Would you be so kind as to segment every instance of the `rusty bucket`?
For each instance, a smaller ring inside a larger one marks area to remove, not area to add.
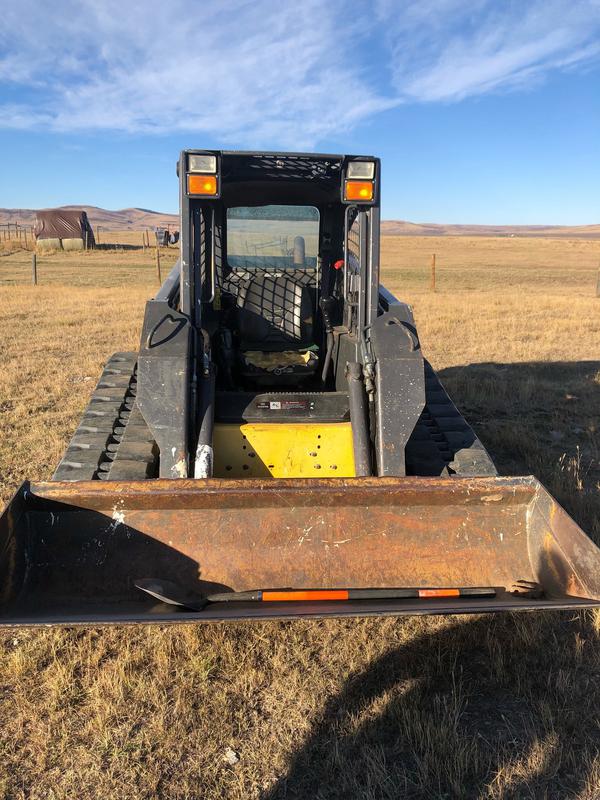
[[[600,551],[534,477],[457,479],[405,478],[366,478],[306,480],[173,480],[24,484],[0,518],[0,625],[196,622],[232,619],[462,613],[549,608],[566,609],[600,606]],[[187,596],[271,588],[494,587],[486,597],[420,597],[407,599],[285,602],[214,602],[197,611],[170,606],[138,590],[136,583],[149,577],[171,581]],[[535,588],[530,592],[513,592],[519,581]]]

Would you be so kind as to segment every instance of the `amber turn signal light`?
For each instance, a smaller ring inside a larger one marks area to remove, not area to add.
[[[188,193],[191,195],[200,195],[213,196],[217,194],[217,177],[214,175],[188,174]]]
[[[373,200],[374,192],[374,184],[370,181],[345,180],[345,200],[368,201]]]

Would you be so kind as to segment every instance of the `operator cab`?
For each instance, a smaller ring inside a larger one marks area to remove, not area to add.
[[[366,309],[357,309],[366,296],[364,274],[361,298],[352,312],[352,292],[358,297],[358,278],[352,276],[360,257],[349,248],[352,224],[376,209],[376,161],[357,156],[356,164],[368,166],[370,194],[366,202],[359,197],[354,202],[344,199],[348,175],[347,156],[190,151],[183,154],[179,166],[182,189],[182,211],[190,212],[189,240],[182,236],[182,253],[190,252],[193,269],[188,280],[196,280],[202,326],[210,337],[212,358],[217,364],[217,389],[249,391],[267,388],[288,391],[329,391],[345,379],[336,375],[333,329],[343,324],[357,324],[366,320]]]

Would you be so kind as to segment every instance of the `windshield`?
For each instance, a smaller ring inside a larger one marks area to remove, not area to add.
[[[258,207],[235,207],[227,209],[227,260],[230,267],[237,268],[283,269],[316,268],[317,263],[319,228],[319,213],[315,207],[304,206],[267,205]]]

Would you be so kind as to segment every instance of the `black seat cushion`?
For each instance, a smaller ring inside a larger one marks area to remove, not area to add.
[[[237,298],[237,314],[241,350],[264,350],[292,349],[310,346],[313,342],[313,304],[309,288],[287,276],[271,276],[263,274],[253,277],[240,286]]]

